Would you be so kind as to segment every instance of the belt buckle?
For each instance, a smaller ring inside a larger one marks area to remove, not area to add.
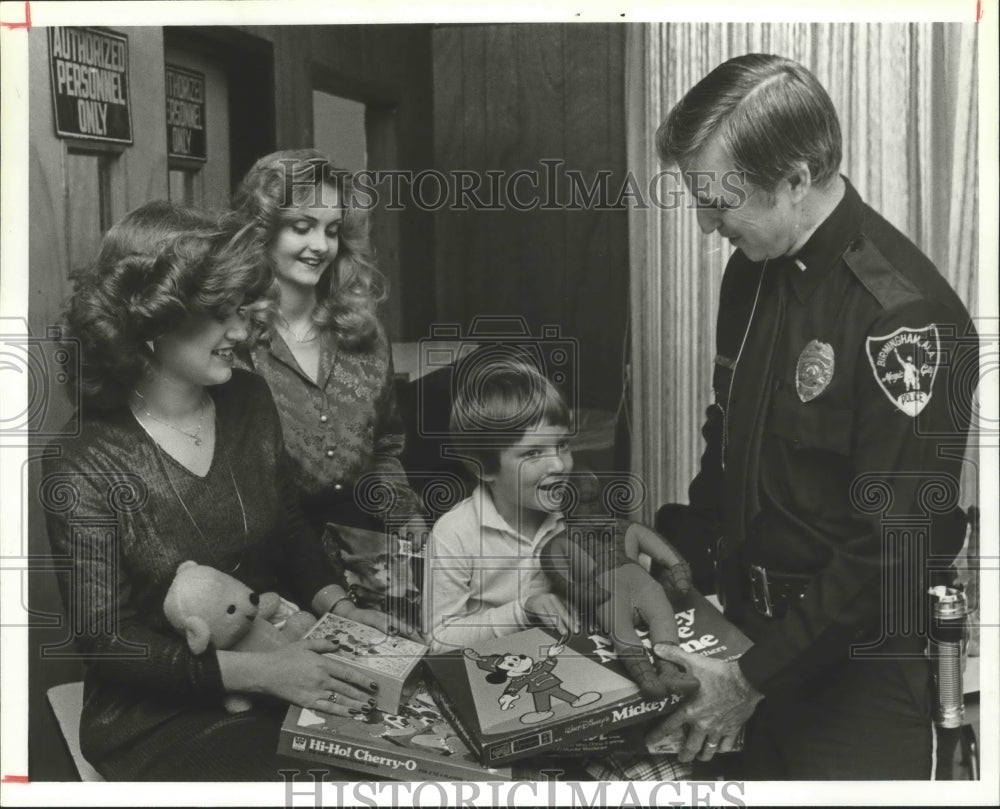
[[[773,605],[771,600],[766,568],[758,565],[750,565],[749,572],[750,572],[751,588],[752,597],[755,609],[761,614],[767,617],[774,617]]]

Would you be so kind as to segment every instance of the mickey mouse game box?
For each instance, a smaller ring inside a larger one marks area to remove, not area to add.
[[[641,736],[623,735],[621,730],[661,717],[679,705],[682,698],[673,694],[661,700],[645,700],[620,663],[609,639],[598,633],[559,637],[551,629],[533,628],[477,644],[460,651],[428,655],[425,659],[430,691],[446,716],[484,763],[493,766],[551,750],[585,753],[642,744]],[[703,595],[693,590],[673,603],[683,649],[724,660],[736,659],[751,644]]]

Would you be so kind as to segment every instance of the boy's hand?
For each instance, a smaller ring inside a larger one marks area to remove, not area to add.
[[[577,634],[580,630],[580,620],[578,614],[564,603],[562,599],[552,593],[536,593],[528,598],[524,603],[524,610],[530,622],[557,629],[562,634]]]
[[[402,527],[400,531],[400,539],[409,542],[410,552],[415,555],[421,554],[429,538],[430,528],[424,519],[419,516],[413,516]]]
[[[626,531],[624,541],[626,555],[635,562],[640,552],[648,554],[654,565],[664,569],[660,577],[661,584],[666,584],[679,594],[684,594],[690,589],[692,582],[690,566],[665,538],[643,524],[632,522]]]

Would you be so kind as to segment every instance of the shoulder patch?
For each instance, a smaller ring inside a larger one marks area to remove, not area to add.
[[[889,262],[869,239],[862,235],[857,237],[843,254],[843,259],[853,273],[885,310],[890,310],[921,298],[921,293],[912,283]]]
[[[917,329],[902,327],[887,335],[867,337],[867,353],[877,384],[893,404],[906,415],[914,417],[920,413],[930,400],[939,363],[940,345],[938,330],[934,323]]]

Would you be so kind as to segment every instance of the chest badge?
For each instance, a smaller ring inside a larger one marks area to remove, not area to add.
[[[798,359],[796,371],[796,390],[801,401],[805,403],[814,399],[826,389],[834,375],[835,363],[834,351],[832,345],[813,339],[803,349]]]
[[[900,328],[887,335],[867,338],[867,353],[876,381],[883,392],[898,409],[910,417],[918,415],[931,399],[941,351],[938,331],[934,323],[922,328]]]

